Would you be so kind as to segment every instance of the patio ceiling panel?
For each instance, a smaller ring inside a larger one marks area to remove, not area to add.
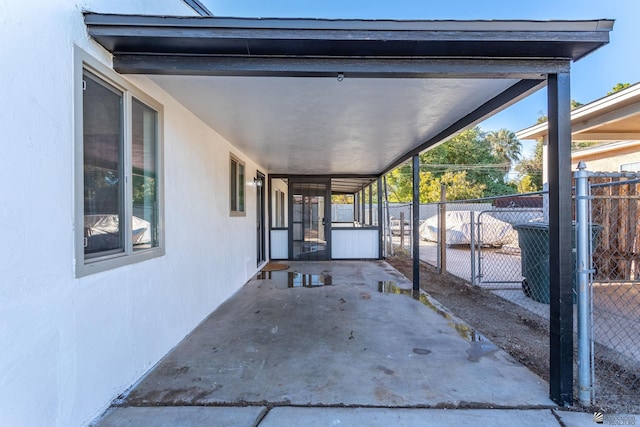
[[[460,115],[467,115],[492,98],[493,94],[507,89],[518,80],[498,79],[486,82],[473,79],[345,79],[340,83],[334,78],[279,78],[151,76],[151,78],[204,121],[248,155],[261,160],[264,167],[277,173],[304,174],[365,174],[378,173],[409,150],[433,137],[458,119]]]
[[[138,16],[85,13],[88,34],[114,55],[114,69],[121,73],[145,74],[238,148],[274,174],[378,176],[418,152],[438,144],[544,86],[548,74],[569,72],[569,63],[607,43],[613,21],[389,21]]]

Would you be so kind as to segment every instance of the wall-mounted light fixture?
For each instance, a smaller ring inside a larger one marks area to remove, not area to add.
[[[338,73],[337,77],[337,81],[340,82],[342,82],[344,79],[344,73]]]
[[[263,186],[263,180],[261,178],[255,177],[254,177],[253,181],[255,186],[258,188]]]

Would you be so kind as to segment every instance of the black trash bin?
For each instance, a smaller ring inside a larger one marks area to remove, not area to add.
[[[521,251],[521,263],[523,280],[522,285],[524,293],[534,300],[548,305],[550,301],[549,280],[549,226],[547,222],[517,224],[513,227],[518,233],[519,244]],[[573,272],[572,276],[573,298],[574,304],[576,299],[576,253],[575,224],[572,224],[572,256]],[[592,244],[595,248],[598,234],[603,227],[597,224],[591,224],[591,231]]]

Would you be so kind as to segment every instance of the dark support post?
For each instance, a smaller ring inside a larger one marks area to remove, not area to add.
[[[416,291],[420,289],[420,258],[419,235],[420,201],[420,193],[419,189],[420,185],[419,164],[420,160],[417,154],[413,156],[413,192],[412,215],[412,232],[413,254],[413,290]]]
[[[572,279],[573,275],[572,236],[571,160],[570,81],[569,72],[548,75],[548,124],[549,133],[548,156],[549,204],[549,275],[550,297],[550,398],[558,404],[564,406],[570,406],[573,402],[573,298]]]
[[[359,198],[358,193],[354,193],[354,221],[360,222],[359,219]]]
[[[368,191],[369,197],[369,225],[372,226],[373,224],[373,184],[372,184],[368,186],[369,190],[369,193]]]
[[[382,191],[382,178],[378,178],[377,183],[377,224],[379,231],[379,259],[383,258],[384,239],[383,232],[384,227],[383,226],[384,222],[383,221]]]
[[[363,226],[366,225],[366,214],[365,216],[366,210],[366,205],[365,188],[363,187],[360,192],[361,196],[361,223]]]

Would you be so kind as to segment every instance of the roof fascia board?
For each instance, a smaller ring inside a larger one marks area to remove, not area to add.
[[[572,134],[572,141],[619,141],[640,140],[640,132],[610,132],[602,133],[595,132],[591,133],[584,133]]]
[[[381,176],[389,172],[413,156],[419,154],[429,148],[434,147],[444,142],[452,137],[456,134],[472,127],[488,117],[501,111],[542,88],[547,84],[546,80],[522,80],[496,96],[485,103],[441,132],[410,151],[399,157],[386,168],[381,174]]]
[[[573,110],[571,115],[577,118],[583,118],[586,116],[596,114],[601,110],[613,107],[617,104],[637,99],[640,103],[640,84],[637,83],[632,86],[609,95],[605,96]]]
[[[572,152],[572,159],[576,159],[580,158],[604,153],[633,149],[637,149],[638,146],[640,146],[640,141],[633,141],[621,140],[621,141],[578,150]]]
[[[190,56],[119,54],[114,58],[113,67],[118,72],[124,74],[223,76],[302,77],[335,77],[340,73],[345,78],[487,78],[542,79],[548,74],[570,71],[568,60],[554,59],[505,59],[389,58],[340,58],[310,57],[298,58],[215,56]]]
[[[584,55],[609,42],[609,33],[614,21],[553,21],[537,22],[517,21],[521,26],[516,28],[513,21],[365,21],[347,20],[343,21],[271,19],[179,17],[125,15],[106,15],[86,12],[85,19],[89,35],[97,39],[102,39],[107,49],[112,51],[116,50],[114,39],[149,38],[171,38],[185,41],[191,39],[205,40],[209,39],[224,40],[267,40],[289,42],[299,40],[316,40],[338,42],[386,43],[391,42],[449,42],[550,43],[554,45],[561,43],[571,43],[592,44],[586,50],[575,56]]]
[[[173,26],[139,27],[122,25],[118,26],[91,24],[89,34],[94,37],[106,36],[119,37],[172,37],[184,39],[194,38],[243,39],[284,40],[324,40],[353,42],[358,41],[400,41],[404,42],[413,41],[431,42],[435,41],[488,42],[496,41],[501,42],[583,42],[604,43],[608,42],[608,34],[600,31],[583,31],[579,32],[557,31],[498,31],[490,29],[483,31],[391,30],[349,30],[281,28],[272,29],[268,28],[244,28]]]
[[[541,138],[548,134],[548,122],[544,122],[519,131],[516,134],[517,139],[521,140],[536,139]]]
[[[614,109],[616,104],[631,99],[631,95],[612,99],[605,98],[578,108],[571,112],[572,137],[577,141],[580,133],[588,132],[600,126],[612,123],[640,114],[640,96],[638,102],[620,108]],[[517,139],[537,139],[548,135],[548,123],[546,122],[516,132]],[[597,139],[586,134],[584,140]],[[607,109],[612,109],[605,113]],[[639,93],[633,95],[640,95],[640,91]]]
[[[640,101],[633,104],[620,108],[598,115],[590,114],[591,118],[587,118],[582,115],[577,115],[572,118],[572,129],[572,133],[586,132],[603,125],[614,123],[632,116],[640,114]]]
[[[640,82],[627,88],[615,93],[598,99],[575,109],[571,112],[572,130],[574,122],[589,120],[589,118],[598,115],[603,110],[613,108],[617,104],[629,101],[637,98],[640,103]],[[521,130],[516,133],[517,139],[535,139],[543,137],[548,134],[548,123],[544,122]],[[636,112],[640,111],[636,106]]]
[[[602,32],[607,33],[612,30],[614,21],[609,19],[587,20],[561,20],[545,21],[523,20],[383,20],[272,18],[210,17],[147,16],[141,15],[104,14],[87,11],[85,15],[85,24],[90,25],[132,26],[141,27],[201,27],[263,29],[327,30],[334,31],[338,30],[355,31],[361,30],[370,31],[434,31],[441,32],[446,31],[470,33],[475,31],[480,32],[494,31],[503,32]]]

